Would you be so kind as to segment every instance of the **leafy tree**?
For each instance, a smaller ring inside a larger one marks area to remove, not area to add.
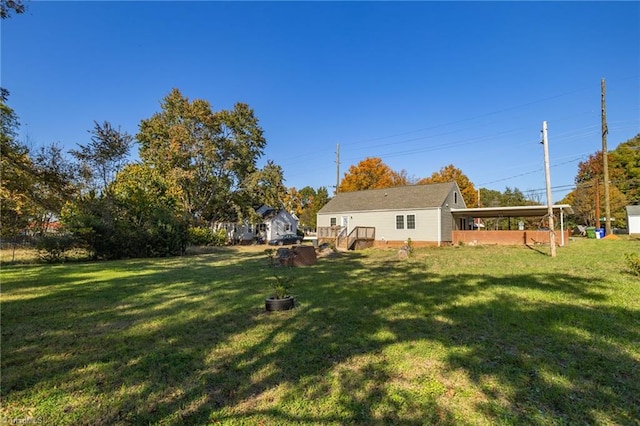
[[[284,207],[287,211],[292,212],[299,218],[300,218],[304,210],[302,201],[300,193],[295,187],[291,187],[286,190],[283,202]]]
[[[74,196],[74,171],[72,166],[64,157],[60,148],[54,144],[41,148],[33,154],[29,152],[28,148],[16,140],[19,123],[17,115],[6,103],[9,92],[0,88],[1,99],[0,106],[1,113],[0,129],[0,162],[2,173],[0,188],[2,224],[0,228],[3,236],[14,236],[26,229],[27,225],[35,225],[31,228],[37,233],[43,234],[51,220],[59,214],[64,202]]]
[[[124,167],[105,193],[99,194],[92,192],[83,195],[74,203],[69,203],[63,211],[62,220],[68,230],[92,252],[95,258],[112,259],[132,257],[152,257],[182,254],[185,250],[188,238],[187,227],[176,198],[172,195],[170,186],[158,170],[139,164],[131,164]]]
[[[12,13],[21,14],[26,10],[25,3],[21,0],[0,0],[0,19],[6,19],[10,17]]]
[[[596,190],[598,190],[602,217],[605,208],[604,187],[604,176],[602,151],[597,151],[585,161],[578,164],[578,171],[575,179],[576,187],[563,201],[571,205],[574,211],[571,219],[578,223],[585,224],[589,226],[601,226],[596,215]],[[629,149],[634,143],[632,138],[629,145],[625,145],[620,151],[616,150],[608,154],[609,174],[609,196],[611,215],[615,220],[616,226],[626,226],[626,212],[624,208],[629,201],[626,192],[633,199],[638,195],[633,184],[634,156],[633,148]],[[625,190],[623,192],[618,185],[622,185]]]
[[[598,151],[595,153],[590,155],[588,159],[578,164],[578,171],[575,180],[575,184],[591,183],[598,178],[601,185],[603,183],[604,175],[604,171],[602,151]],[[608,156],[609,172],[609,176],[610,182],[621,182],[625,180],[624,171],[619,167],[617,167],[614,155],[610,152]]]
[[[161,102],[161,111],[148,119],[142,120],[137,138],[141,144],[140,157],[149,166],[155,168],[166,177],[181,201],[183,209],[195,220],[219,221],[235,219],[243,213],[248,214],[252,206],[247,204],[250,195],[245,192],[252,187],[248,181],[257,170],[256,161],[262,154],[266,143],[263,133],[253,112],[246,104],[237,103],[232,110],[213,112],[208,101],[198,99],[191,102],[174,88]],[[252,183],[261,180],[253,176]]]
[[[610,179],[615,186],[625,195],[630,203],[635,204],[640,204],[640,134],[625,142],[620,144],[615,150],[609,153],[610,160],[609,165]]]
[[[570,219],[576,223],[588,226],[600,226],[599,220],[596,216],[596,191],[597,189],[601,202],[601,216],[604,216],[604,185],[596,185],[593,180],[576,184],[576,188],[568,194],[561,202],[571,205],[574,212]],[[612,185],[609,189],[609,197],[610,201],[611,215],[615,220],[615,227],[626,227],[626,212],[625,207],[628,203],[626,196],[617,187]]]
[[[397,185],[394,186],[402,186],[413,185],[417,183],[418,179],[414,176],[410,176],[407,171],[408,170],[402,169],[400,172],[396,173],[396,177],[395,177]]]
[[[344,176],[338,187],[338,192],[346,192],[373,189],[380,189],[406,185],[408,181],[402,175],[395,172],[378,157],[369,157],[355,165],[350,167],[348,171]]]
[[[483,207],[502,207],[513,206],[536,205],[539,204],[529,199],[517,188],[506,187],[504,192],[482,188],[480,190],[480,205]],[[488,218],[483,220],[486,229],[517,229],[519,221],[523,221],[529,229],[539,226],[539,219],[523,217],[525,218],[509,218],[508,220],[496,218]]]
[[[0,88],[0,171],[1,175],[0,184],[0,213],[2,220],[0,224],[0,235],[4,237],[15,237],[26,228],[29,222],[33,207],[28,196],[29,190],[32,180],[32,164],[28,154],[28,149],[22,145],[18,143],[16,139],[19,127],[18,117],[14,110],[7,105],[9,93],[7,90]]]
[[[245,191],[250,197],[250,205],[254,206],[264,204],[276,208],[281,207],[286,197],[287,191],[284,185],[284,181],[283,172],[281,166],[275,164],[273,161],[269,160],[263,168],[255,171],[248,176],[246,180]]]
[[[501,202],[500,206],[517,206],[532,205],[536,205],[535,203],[527,199],[527,198],[518,188],[514,188],[506,187],[500,198]]]
[[[462,197],[468,207],[477,206],[477,195],[475,187],[468,177],[459,169],[450,164],[448,166],[441,168],[439,172],[434,172],[430,177],[419,180],[418,184],[442,183],[455,181],[460,189]]]
[[[328,203],[330,199],[329,194],[327,188],[323,186],[318,188],[309,206],[305,210],[301,218],[301,222],[305,225],[315,229],[317,226],[317,212]]]
[[[303,210],[306,209],[312,205],[317,194],[316,190],[309,186],[307,186],[298,191],[298,194],[300,201],[301,206]]]
[[[497,207],[501,206],[502,199],[501,201],[502,194],[500,191],[487,189],[488,188],[480,188],[480,200],[479,205],[482,207]]]
[[[32,181],[29,191],[34,207],[33,225],[41,235],[45,234],[50,223],[58,217],[65,203],[73,199],[78,193],[76,181],[76,167],[64,156],[60,147],[55,143],[48,146],[42,147],[36,151],[32,158],[32,169],[35,177]]]
[[[80,167],[80,172],[86,183],[89,190],[94,190],[101,192],[105,191],[116,175],[124,166],[127,162],[127,159],[134,141],[132,136],[118,129],[113,128],[109,122],[105,121],[102,125],[94,121],[94,129],[89,131],[91,135],[90,143],[86,145],[79,145],[79,150],[71,150],[70,153],[79,161]]]

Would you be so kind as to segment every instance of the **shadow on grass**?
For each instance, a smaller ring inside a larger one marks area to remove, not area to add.
[[[604,283],[561,274],[517,274],[501,277],[465,273],[454,275],[437,274],[417,263],[384,259],[372,263],[361,253],[350,253],[300,271],[295,289],[301,306],[286,313],[265,314],[262,303],[268,292],[261,253],[239,256],[219,254],[191,258],[108,263],[111,279],[102,277],[102,264],[32,269],[18,285],[2,286],[8,300],[2,305],[2,396],[16,415],[28,409],[57,424],[88,423],[151,423],[186,424],[259,422],[341,424],[457,424],[461,422],[538,423],[604,423],[631,424],[640,416],[640,376],[637,358],[627,350],[640,340],[637,328],[623,326],[640,322],[639,312],[607,305],[598,290]],[[457,387],[446,378],[461,373],[469,383]],[[475,390],[474,398],[454,397],[471,385]],[[448,397],[457,398],[469,413],[460,413]],[[22,299],[17,295],[31,291],[38,295]],[[87,407],[87,400],[101,403]],[[40,294],[42,285],[51,290]]]

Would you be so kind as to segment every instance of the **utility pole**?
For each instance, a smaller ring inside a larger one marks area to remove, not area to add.
[[[337,194],[340,180],[340,146],[341,145],[337,144],[336,153],[336,179],[335,194]]]
[[[554,223],[550,176],[549,156],[548,145],[547,122],[543,120],[542,135],[542,141],[544,152],[545,174],[547,199],[549,232],[549,236],[551,253],[551,257],[556,257],[555,233],[554,228]]]
[[[595,218],[596,222],[595,224],[597,228],[600,228],[600,218],[601,210],[600,206],[599,185],[599,178],[597,175],[595,178]]]
[[[604,77],[601,81],[601,99],[602,119],[601,123],[602,137],[602,149],[603,163],[604,185],[605,209],[605,231],[606,235],[611,235],[611,217],[610,206],[609,183],[608,160],[607,140],[608,128],[606,120],[606,102],[605,104],[606,88],[605,80]],[[600,218],[598,216],[598,228]]]

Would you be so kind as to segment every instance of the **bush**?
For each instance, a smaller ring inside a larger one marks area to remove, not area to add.
[[[151,206],[144,212],[138,212],[131,206],[103,198],[87,198],[78,203],[66,207],[61,218],[66,227],[86,248],[94,259],[103,259],[107,260],[125,258],[160,257],[184,254],[187,245],[188,235],[186,224],[172,209],[162,206]]]
[[[225,229],[221,229],[217,231],[213,231],[211,228],[205,227],[191,227],[188,231],[188,238],[189,244],[197,246],[221,246],[226,244],[227,240],[227,233]]]
[[[640,256],[636,253],[627,253],[626,255],[625,253],[625,258],[627,265],[631,270],[632,274],[637,275],[635,276],[640,276]]]
[[[49,263],[55,263],[66,259],[65,253],[74,247],[75,241],[71,235],[63,234],[59,235],[46,235],[40,238],[36,246],[40,259]]]

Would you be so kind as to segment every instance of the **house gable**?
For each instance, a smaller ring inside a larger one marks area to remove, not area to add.
[[[442,207],[449,203],[449,199],[456,200],[460,208],[465,206],[458,187],[455,182],[421,185],[414,185],[382,189],[337,193],[317,214],[352,212],[395,210],[410,210]]]

